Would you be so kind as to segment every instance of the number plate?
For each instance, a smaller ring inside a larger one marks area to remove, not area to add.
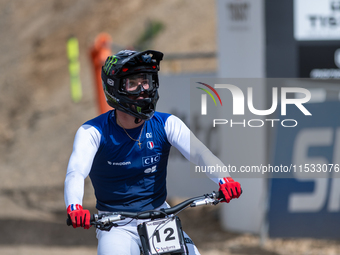
[[[177,226],[176,221],[174,217],[168,218],[159,220],[155,220],[147,222],[145,224],[147,232],[149,244],[152,254],[159,254],[166,253],[174,251],[181,249],[178,232],[179,233]]]

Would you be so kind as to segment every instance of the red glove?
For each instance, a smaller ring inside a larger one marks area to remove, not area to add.
[[[90,222],[90,214],[89,210],[83,210],[83,208],[81,205],[77,204],[70,204],[67,209],[67,213],[69,218],[72,222],[72,226],[75,228],[80,227],[84,227],[84,229],[88,229],[91,227]]]
[[[225,200],[224,200],[220,202],[225,202],[229,203],[231,199],[236,198],[237,198],[241,195],[242,191],[241,187],[239,182],[235,182],[231,177],[227,177],[220,180],[219,185],[220,186],[219,191],[222,191],[224,196],[225,196]]]

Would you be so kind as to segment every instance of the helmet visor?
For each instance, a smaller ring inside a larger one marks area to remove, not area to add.
[[[150,92],[154,91],[155,88],[156,90],[156,86],[153,80],[153,75],[150,73],[140,73],[136,74],[133,74],[125,77],[122,81],[122,88],[121,86],[122,91],[126,92],[127,94],[136,95],[142,92],[143,91]]]

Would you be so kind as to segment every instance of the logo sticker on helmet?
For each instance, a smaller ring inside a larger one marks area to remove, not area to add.
[[[112,86],[114,86],[114,81],[111,79],[107,79],[107,83]]]
[[[151,56],[147,54],[143,55],[142,54],[142,58],[145,63],[151,63]]]
[[[108,75],[109,73],[110,68],[111,70],[112,65],[116,64],[118,60],[118,59],[115,55],[113,56],[108,57],[108,59],[106,61],[104,68],[105,73]]]

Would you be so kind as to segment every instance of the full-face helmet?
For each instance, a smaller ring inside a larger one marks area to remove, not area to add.
[[[129,114],[137,118],[137,119],[148,120],[153,116],[159,96],[157,91],[159,86],[158,74],[160,61],[163,59],[163,53],[151,50],[140,52],[128,50],[123,50],[112,56],[108,57],[102,69],[101,75],[103,87],[107,102],[111,107]]]

